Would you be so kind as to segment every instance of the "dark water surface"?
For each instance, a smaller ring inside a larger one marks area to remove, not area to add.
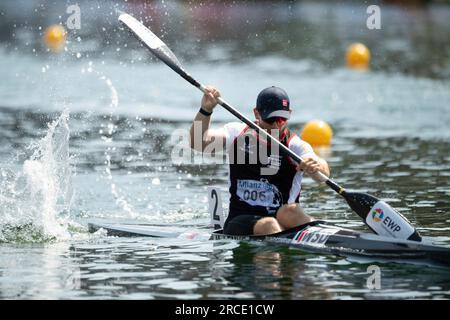
[[[224,4],[157,1],[148,4],[81,1],[82,29],[69,31],[67,51],[57,55],[45,51],[40,41],[45,26],[67,19],[64,2],[1,1],[0,31],[0,162],[0,297],[4,299],[204,299],[362,299],[450,298],[450,272],[446,269],[369,261],[352,261],[339,257],[314,255],[284,248],[226,241],[105,237],[103,233],[88,234],[86,226],[90,219],[124,220],[137,222],[204,225],[208,221],[206,187],[214,184],[227,192],[227,164],[214,164],[208,159],[199,163],[173,164],[174,147],[179,145],[176,134],[188,129],[200,102],[200,93],[140,47],[136,40],[118,27],[113,9],[123,9],[143,19],[170,46],[190,72],[202,82],[218,85],[225,99],[249,116],[259,90],[273,84],[287,89],[294,109],[290,127],[298,133],[306,121],[317,118],[327,121],[334,129],[333,148],[322,152],[332,168],[332,177],[347,188],[368,192],[390,203],[410,220],[426,238],[450,246],[450,66],[450,7],[442,5],[403,7],[382,4],[382,29],[373,31],[366,29],[366,5],[358,2],[306,2],[286,4],[271,1]],[[310,215],[356,230],[367,230],[364,224],[335,193],[307,178],[304,183],[301,202]],[[364,42],[372,51],[372,71],[357,74],[344,68],[345,48],[354,41]],[[374,263],[381,268],[381,289],[369,290],[367,268]],[[215,127],[235,119],[219,107],[212,116]]]

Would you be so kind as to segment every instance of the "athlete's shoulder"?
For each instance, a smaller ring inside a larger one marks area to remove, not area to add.
[[[238,136],[247,126],[245,123],[239,122],[229,122],[224,125],[224,130],[226,131],[228,139],[229,138],[234,138]]]
[[[288,141],[288,147],[298,155],[302,156],[307,154],[310,155],[315,155],[315,153],[311,145],[307,142],[301,139],[298,135],[292,133]]]
[[[229,149],[229,148],[233,142],[244,130],[247,126],[246,124],[239,122],[231,122],[226,124],[222,127],[225,133],[226,143],[226,148]]]
[[[307,142],[301,139],[297,134],[293,133],[292,133],[288,140],[289,147],[291,146],[303,149],[309,151],[313,151],[313,149],[311,145]]]
[[[224,125],[225,128],[230,129],[241,129],[241,130],[247,126],[245,123],[239,122],[229,122]]]

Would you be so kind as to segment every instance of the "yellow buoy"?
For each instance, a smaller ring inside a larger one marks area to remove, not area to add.
[[[306,123],[301,132],[301,136],[302,140],[306,141],[314,147],[323,146],[330,146],[333,134],[332,128],[325,122],[321,120],[313,120]]]
[[[66,40],[66,32],[63,26],[59,25],[50,25],[46,30],[43,37],[44,42],[47,48],[48,48],[55,52],[58,52],[62,50],[65,44]]]
[[[347,66],[350,68],[360,70],[367,70],[369,67],[371,55],[369,50],[364,44],[360,43],[353,43],[347,50],[346,56]]]

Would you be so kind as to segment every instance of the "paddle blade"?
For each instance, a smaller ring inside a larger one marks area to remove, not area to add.
[[[144,44],[160,59],[167,63],[169,63],[181,69],[182,69],[181,63],[178,60],[173,52],[169,49],[165,43],[161,40],[151,31],[136,19],[130,15],[126,13],[122,13],[118,19]]]
[[[385,202],[380,200],[373,196],[364,193],[346,192],[343,195],[349,205],[366,223],[376,234],[399,239],[421,241],[421,237],[417,231],[409,222],[405,217]]]
[[[160,39],[151,31],[140,22],[136,19],[130,15],[126,13],[121,13],[118,19],[157,57],[186,80],[196,87],[200,88],[200,84],[187,73],[183,68],[181,64],[175,55],[165,43]]]

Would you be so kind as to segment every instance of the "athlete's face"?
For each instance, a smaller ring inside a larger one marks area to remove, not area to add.
[[[264,120],[261,117],[257,109],[255,107],[254,109],[254,114],[257,121],[256,121],[259,126],[267,131],[268,133],[277,138],[279,137],[279,133],[283,132],[284,130],[287,126],[288,120],[280,117],[271,118]]]

